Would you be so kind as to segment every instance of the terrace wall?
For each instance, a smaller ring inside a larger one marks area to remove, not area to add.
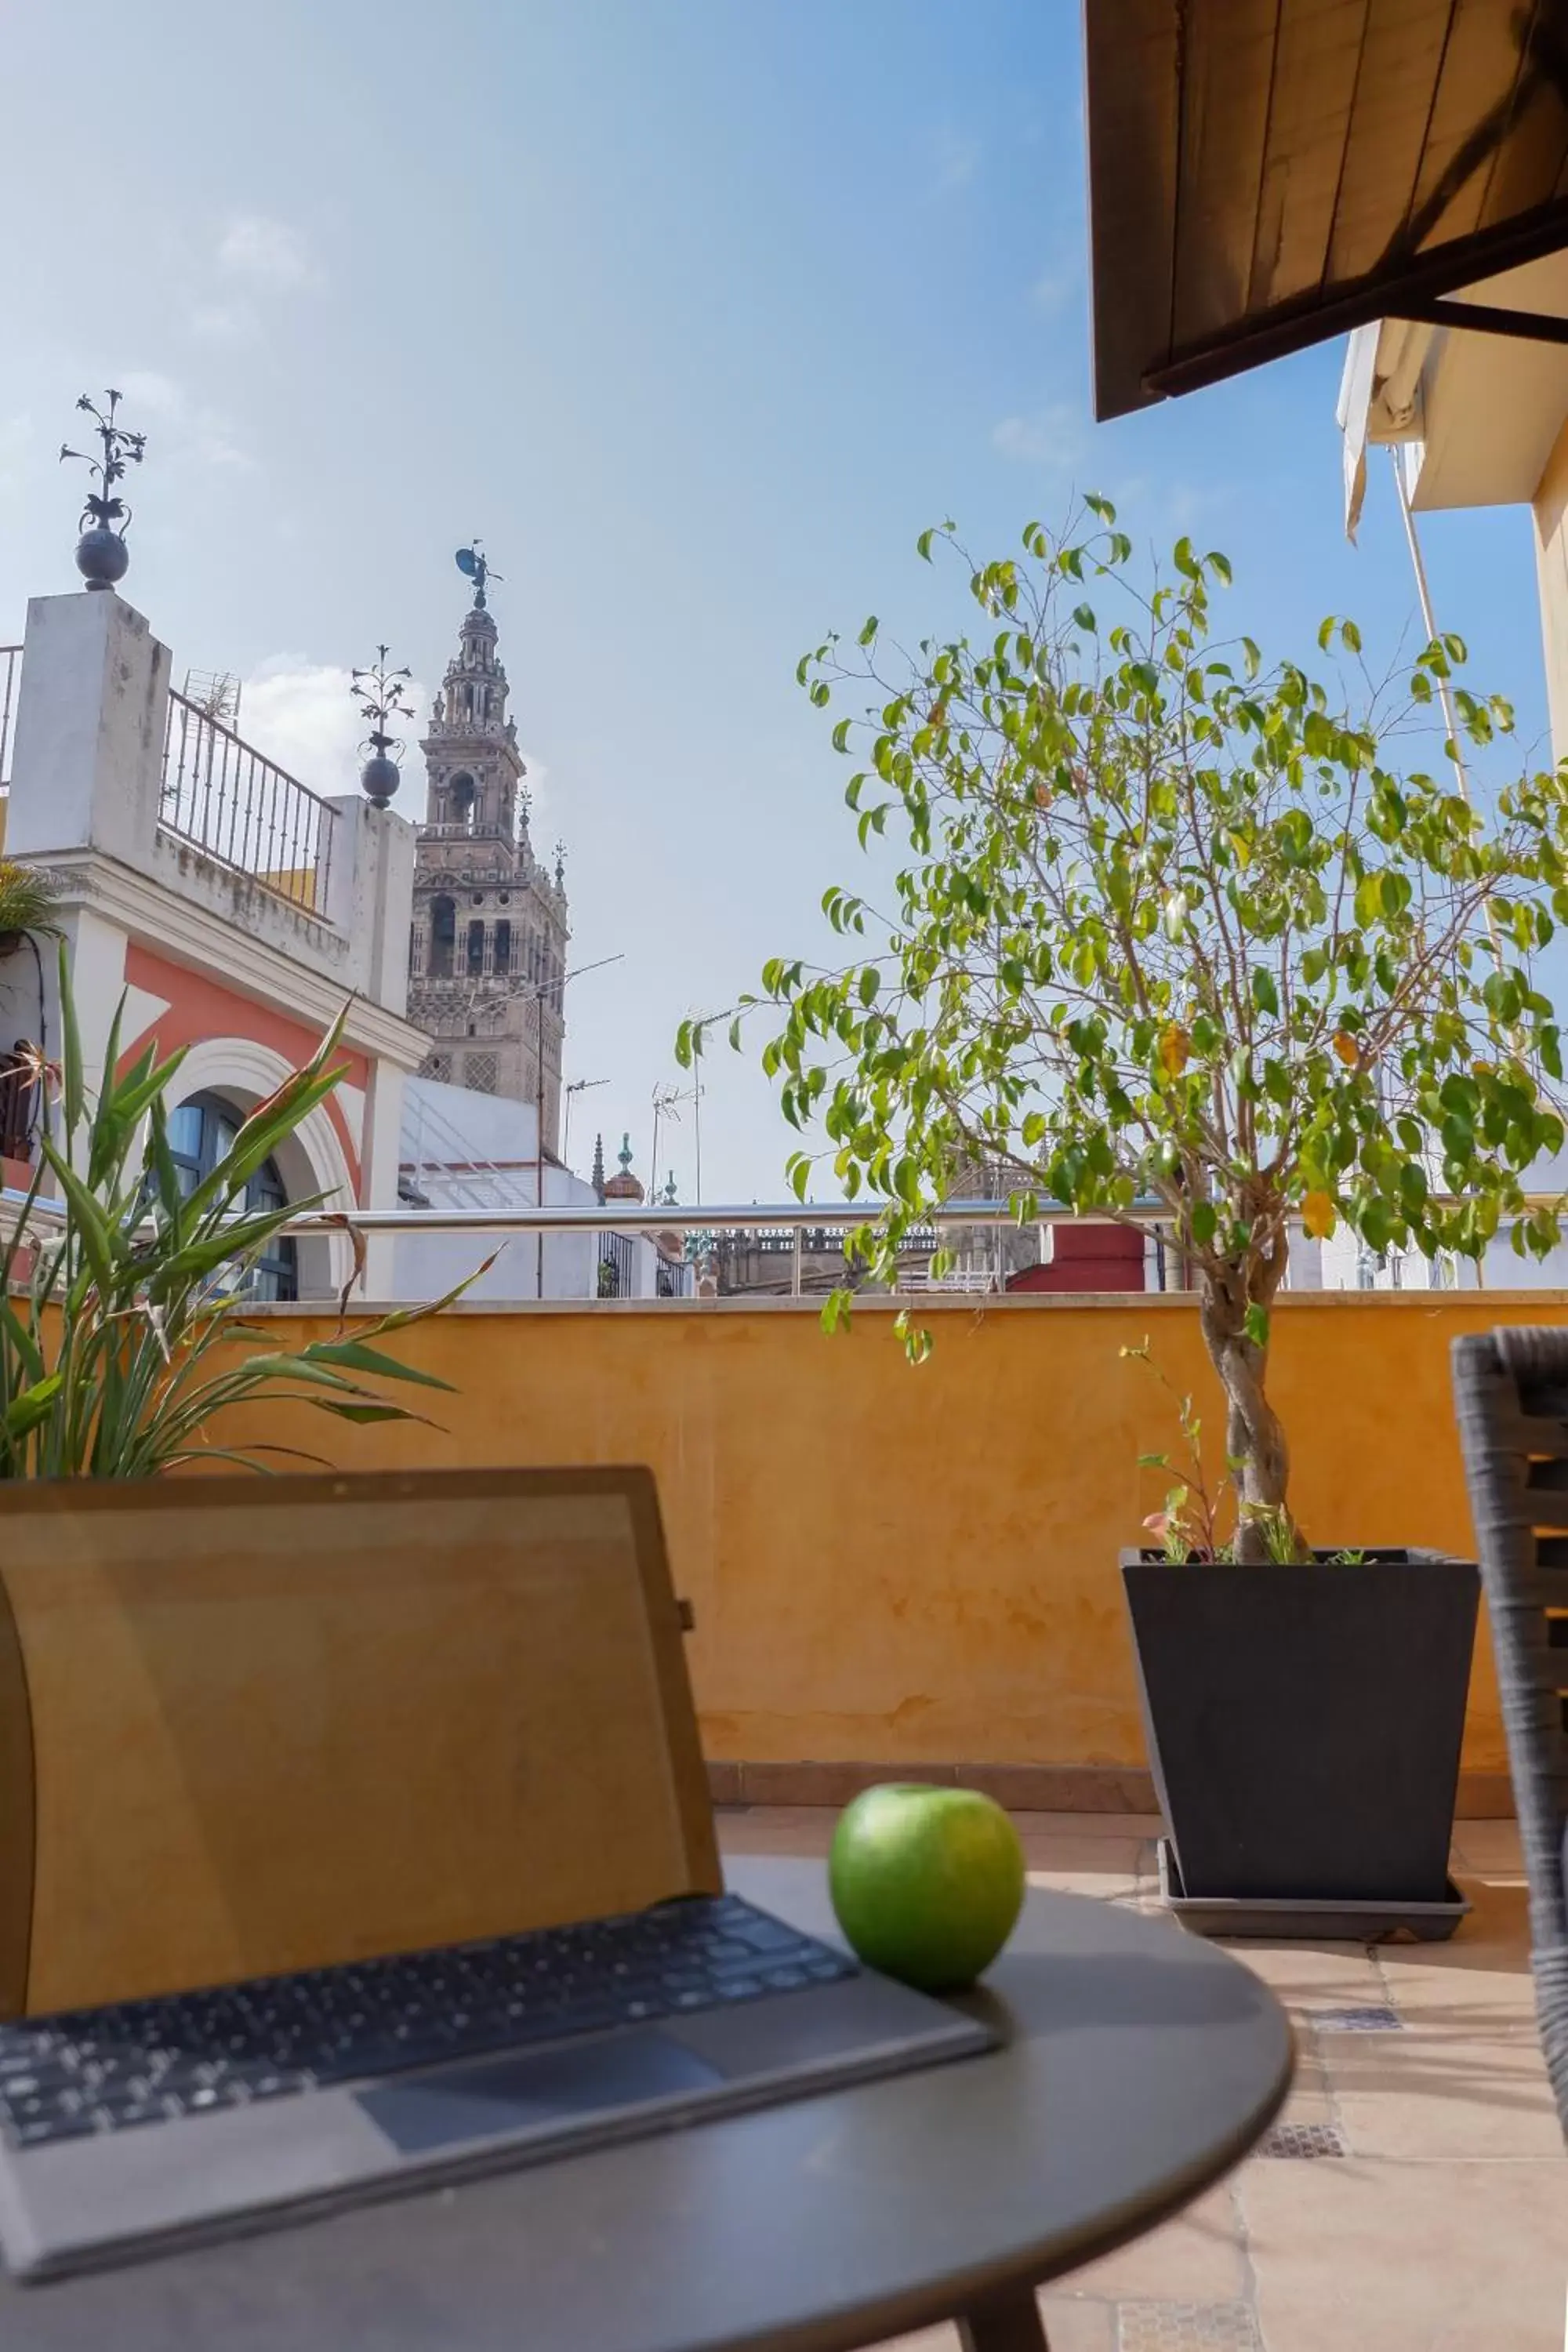
[[[1217,1458],[1222,1422],[1189,1298],[922,1300],[937,1345],[926,1365],[908,1366],[883,1305],[860,1306],[847,1337],[826,1338],[810,1305],[729,1301],[461,1310],[399,1336],[404,1357],[452,1381],[458,1393],[430,1405],[446,1427],[343,1429],[282,1407],[253,1416],[249,1434],[326,1448],[342,1466],[647,1462],[658,1475],[678,1587],[696,1606],[691,1661],[709,1756],[722,1794],[783,1801],[838,1801],[858,1776],[839,1767],[975,1768],[1013,1801],[1142,1808],[1149,1790],[1116,1556],[1161,1498],[1163,1481],[1136,1460],[1172,1438],[1164,1398],[1146,1370],[1118,1354],[1148,1334],[1173,1380],[1198,1390]],[[1271,1388],[1292,1436],[1298,1513],[1316,1541],[1470,1548],[1471,1538],[1448,1385],[1450,1339],[1495,1323],[1568,1320],[1568,1293],[1521,1295],[1306,1294],[1279,1306]],[[1463,1811],[1506,1811],[1505,1753],[1490,1652],[1484,1630],[1470,1700]],[[280,1339],[329,1328],[279,1313]]]

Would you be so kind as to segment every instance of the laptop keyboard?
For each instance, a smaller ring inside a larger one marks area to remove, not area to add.
[[[326,1968],[0,2026],[0,2129],[11,2146],[23,2147],[247,2104],[459,2058],[727,2006],[855,1975],[856,1962],[731,1896],[689,1899],[625,1917]]]

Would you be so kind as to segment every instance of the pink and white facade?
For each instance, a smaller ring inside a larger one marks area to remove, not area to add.
[[[323,799],[282,772],[211,716],[170,690],[171,656],[142,615],[111,593],[85,593],[32,600],[16,681],[4,852],[48,868],[58,881],[89,1082],[101,1072],[113,1013],[123,995],[121,1057],[132,1057],[153,1038],[162,1052],[188,1049],[171,1099],[245,1113],[305,1059],[345,1004],[344,1079],[279,1155],[278,1174],[289,1197],[325,1194],[335,1207],[396,1207],[405,1080],[429,1051],[429,1038],[405,1018],[416,828],[355,795]],[[24,1037],[56,1054],[60,1031],[50,957],[44,957],[44,1003],[33,958],[15,953],[0,963],[0,1046]],[[348,1276],[349,1244],[336,1236],[299,1243],[297,1284],[301,1297],[325,1296]],[[393,1295],[391,1244],[373,1241],[365,1286],[373,1297]]]

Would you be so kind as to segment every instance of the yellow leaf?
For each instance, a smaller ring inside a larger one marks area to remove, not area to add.
[[[1334,1053],[1345,1066],[1353,1068],[1359,1066],[1361,1058],[1360,1047],[1354,1036],[1343,1030],[1340,1030],[1333,1035],[1332,1044]]]
[[[1302,1205],[1302,1223],[1307,1235],[1316,1239],[1326,1239],[1333,1234],[1337,1220],[1334,1202],[1330,1194],[1321,1191],[1311,1191],[1305,1195]]]
[[[1190,1057],[1191,1041],[1189,1032],[1176,1024],[1168,1024],[1162,1033],[1159,1044],[1159,1058],[1161,1066],[1167,1076],[1173,1078],[1179,1076],[1184,1069]]]

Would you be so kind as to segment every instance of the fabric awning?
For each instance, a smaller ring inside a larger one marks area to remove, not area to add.
[[[1105,419],[1231,374],[1380,317],[1430,317],[1439,298],[1568,243],[1568,0],[1085,0],[1097,415]]]

